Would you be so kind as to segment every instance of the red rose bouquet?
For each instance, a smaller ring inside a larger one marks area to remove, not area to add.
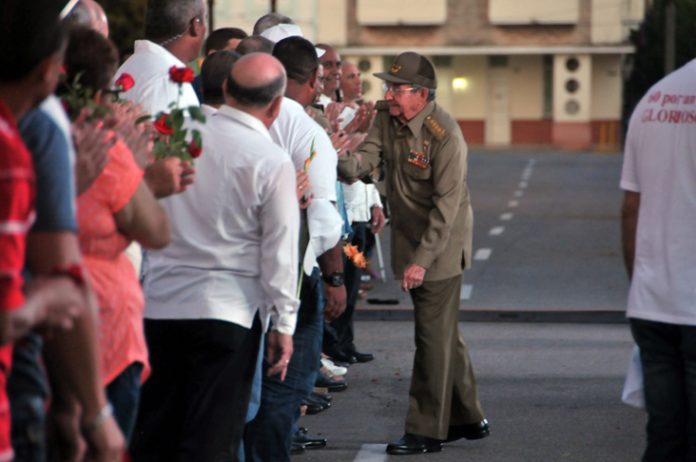
[[[202,140],[199,129],[184,127],[187,114],[192,119],[200,123],[205,123],[205,117],[198,106],[192,106],[181,108],[179,104],[183,91],[183,84],[192,82],[194,78],[193,71],[189,68],[172,66],[169,70],[169,78],[178,85],[178,95],[177,100],[170,103],[168,112],[162,111],[155,115],[153,125],[156,131],[154,137],[153,154],[155,158],[178,157],[187,162],[199,157],[202,151]],[[146,116],[140,120],[151,120],[152,116]]]

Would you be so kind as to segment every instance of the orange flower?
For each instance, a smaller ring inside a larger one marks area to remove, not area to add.
[[[170,79],[174,82],[179,84],[186,83],[192,83],[195,77],[192,69],[185,67],[180,67],[172,66],[169,70]]]
[[[357,254],[353,256],[352,261],[353,263],[357,268],[364,269],[367,267],[367,262],[363,253],[362,252],[358,252]]]
[[[347,258],[348,258],[352,260],[354,256],[358,254],[359,252],[358,247],[354,245],[349,244],[345,244],[343,247],[343,251]]]

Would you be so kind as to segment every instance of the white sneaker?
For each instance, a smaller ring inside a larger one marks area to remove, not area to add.
[[[326,358],[321,358],[321,364],[325,367],[330,371],[332,375],[338,376],[342,376],[346,374],[348,370],[346,367],[339,366],[333,363],[330,359]]]

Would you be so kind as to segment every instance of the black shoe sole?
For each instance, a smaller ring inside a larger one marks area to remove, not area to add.
[[[456,441],[462,439],[473,440],[477,440],[485,438],[489,436],[490,436],[490,430],[486,430],[486,431],[476,435],[463,435],[445,439],[442,443],[448,443]]]
[[[386,452],[391,455],[412,455],[430,453],[440,452],[442,450],[442,446],[437,447],[425,448],[417,450],[413,449],[397,448],[390,448],[388,445]]]

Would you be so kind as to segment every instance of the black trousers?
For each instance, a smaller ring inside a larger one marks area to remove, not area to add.
[[[257,315],[251,330],[229,322],[214,320],[145,320],[145,331],[153,373],[143,386],[139,414],[131,446],[132,460],[146,462],[165,461],[226,462],[238,460],[238,449],[244,430],[245,420],[260,342],[261,325]]]
[[[644,379],[645,406],[648,414],[647,433],[647,445],[642,461],[647,462],[690,462],[696,460],[696,326],[678,325],[631,318],[630,323],[633,336],[639,347]]]

